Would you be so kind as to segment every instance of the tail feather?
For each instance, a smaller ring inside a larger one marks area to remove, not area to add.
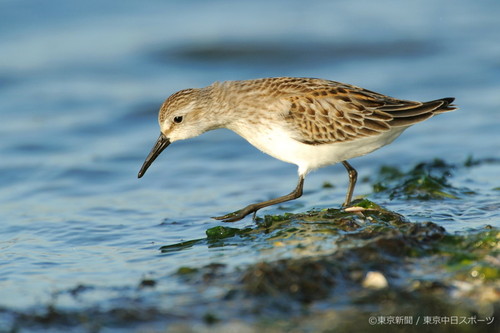
[[[396,127],[403,126],[409,126],[427,119],[434,115],[455,110],[457,107],[453,104],[454,98],[450,97],[426,102],[416,106],[410,106],[404,109],[400,109],[392,111],[387,110],[386,112],[392,116],[394,118],[389,122],[390,126]]]
[[[435,114],[440,113],[456,110],[457,109],[456,105],[452,104],[455,99],[454,97],[446,97],[448,98],[444,98],[437,100],[429,102],[428,103],[439,101],[442,103],[441,106],[434,111]]]

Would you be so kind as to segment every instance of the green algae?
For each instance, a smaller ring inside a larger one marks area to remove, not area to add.
[[[430,162],[424,162],[420,163],[406,173],[397,168],[392,166],[383,166],[379,171],[376,182],[372,185],[374,193],[387,193],[391,199],[400,198],[408,200],[412,199],[423,200],[452,199],[458,199],[464,194],[470,192],[465,189],[456,188],[450,184],[448,180],[456,166],[447,163],[440,159],[436,159]]]
[[[247,268],[241,277],[244,293],[251,295],[277,295],[284,294],[301,302],[309,302],[327,297],[340,278],[344,285],[346,277],[363,276],[370,270],[375,269],[389,275],[392,269],[400,269],[410,262],[422,260],[449,281],[477,278],[494,281],[499,277],[499,270],[492,258],[498,258],[498,230],[494,229],[470,234],[448,234],[445,229],[432,222],[418,223],[410,223],[400,214],[390,211],[367,199],[353,201],[353,207],[363,208],[352,212],[341,209],[331,209],[315,210],[298,214],[267,215],[258,221],[254,228],[241,229],[218,226],[207,230],[207,240],[215,240],[234,237],[264,234],[267,241],[277,242],[282,246],[290,242],[293,246],[309,253],[307,257],[282,259],[272,262],[261,262]],[[317,250],[314,244],[299,241],[304,239],[316,239],[319,244],[327,239],[332,246],[329,254]],[[184,243],[176,246],[179,250],[185,248]],[[255,237],[248,237],[248,241],[255,242]],[[194,270],[189,273],[198,273]]]
[[[500,230],[489,226],[473,232],[450,234],[442,227],[432,222],[418,223],[409,222],[400,214],[390,211],[370,200],[362,199],[353,202],[353,206],[362,210],[325,209],[296,214],[267,215],[250,230],[244,229],[245,235],[264,234],[267,240],[283,245],[292,242],[295,247],[308,252],[307,256],[296,256],[270,261],[258,262],[237,273],[220,273],[211,280],[211,285],[227,285],[227,281],[232,281],[224,299],[229,302],[233,300],[252,304],[252,309],[262,315],[267,311],[282,313],[286,317],[293,313],[296,306],[302,309],[318,302],[332,306],[340,299],[350,299],[349,303],[356,306],[339,311],[344,314],[333,326],[354,329],[355,317],[364,317],[361,327],[368,327],[365,322],[372,312],[396,315],[407,314],[413,317],[428,315],[447,317],[500,314],[499,279],[498,259]],[[388,286],[382,289],[367,289],[362,284],[369,272],[378,272],[388,280]],[[321,242],[328,238],[334,246],[325,252],[317,249],[317,242]],[[310,319],[320,315],[314,311],[305,317]],[[224,323],[224,315],[222,311],[216,315]],[[314,239],[315,242],[296,242],[302,239]],[[263,325],[276,328],[277,322]],[[293,328],[281,322],[278,327]],[[457,331],[470,331],[472,327],[462,328]],[[482,330],[498,327],[473,327]],[[419,267],[425,267],[424,272],[418,273]],[[456,288],[466,283],[465,290]],[[247,241],[256,241],[250,237]]]
[[[210,240],[217,240],[232,237],[236,235],[241,235],[246,233],[250,229],[245,229],[241,230],[237,228],[226,227],[222,226],[215,226],[217,227],[210,228],[206,230],[207,239]]]
[[[447,235],[434,249],[436,253],[446,259],[443,266],[456,276],[460,276],[461,279],[470,281],[479,279],[496,281],[500,279],[500,231],[495,229],[470,233],[466,235]]]

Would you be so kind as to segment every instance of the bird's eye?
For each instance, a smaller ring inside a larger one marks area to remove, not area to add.
[[[183,121],[183,117],[181,116],[177,116],[173,118],[174,123],[181,123]]]

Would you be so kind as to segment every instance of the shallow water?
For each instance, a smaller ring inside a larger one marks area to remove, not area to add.
[[[424,1],[394,5],[392,1],[329,2],[217,2],[189,1],[180,2],[88,1],[76,4],[56,0],[43,4],[28,0],[0,2],[0,136],[0,183],[0,308],[23,310],[41,308],[57,297],[58,304],[69,308],[87,306],[111,307],[123,297],[137,293],[138,280],[149,278],[160,279],[156,291],[169,293],[175,301],[165,306],[176,308],[191,291],[170,276],[182,266],[199,267],[216,261],[233,267],[293,255],[284,251],[270,251],[237,244],[221,247],[196,245],[183,252],[160,253],[161,246],[205,237],[205,230],[221,223],[209,218],[289,192],[296,184],[296,168],[264,155],[230,131],[219,130],[170,146],[139,181],[135,176],[158,135],[157,109],[168,95],[183,88],[204,86],[216,81],[275,76],[314,76],[346,82],[401,98],[423,100],[454,96],[460,109],[410,128],[390,146],[352,161],[361,178],[375,174],[383,164],[406,168],[437,157],[461,166],[471,155],[474,159],[499,158],[500,144],[500,53],[499,1]],[[414,221],[434,221],[453,233],[489,225],[500,227],[498,162],[458,169],[450,180],[456,188],[466,187],[477,194],[465,198],[418,204],[376,196],[376,201]],[[260,215],[340,206],[348,180],[342,166],[335,166],[316,171],[306,179],[305,195],[297,201],[263,210]],[[92,289],[80,302],[62,295],[81,286]],[[359,182],[356,195],[372,194],[372,188],[368,182]],[[252,225],[250,217],[231,226],[239,228]],[[336,185],[333,189],[321,187],[325,180]],[[154,296],[146,301],[155,304]]]

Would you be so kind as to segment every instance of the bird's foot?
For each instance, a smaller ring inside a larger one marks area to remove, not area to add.
[[[222,216],[216,217],[212,217],[213,219],[220,220],[223,222],[234,222],[238,221],[242,219],[248,215],[254,213],[254,220],[255,218],[255,214],[259,208],[256,204],[252,204],[242,209]]]
[[[351,202],[345,202],[341,205],[341,209],[345,209],[351,206]]]
[[[212,217],[213,219],[220,220],[223,222],[235,222],[240,220],[244,218],[247,215],[244,215],[240,214],[240,211],[236,211],[225,215],[216,217]]]

